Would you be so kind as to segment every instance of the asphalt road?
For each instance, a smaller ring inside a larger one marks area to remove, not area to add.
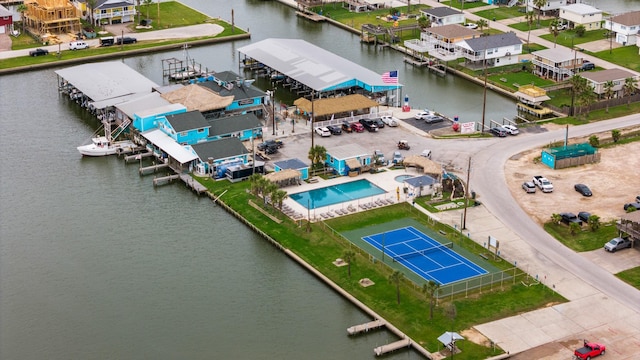
[[[614,275],[564,246],[547,233],[524,212],[509,192],[502,190],[507,188],[504,171],[504,165],[508,158],[520,152],[541,146],[550,142],[564,138],[564,130],[557,130],[533,135],[507,138],[490,144],[472,155],[472,162],[477,168],[471,172],[471,184],[475,191],[482,195],[482,202],[493,215],[506,224],[524,241],[537,250],[540,258],[551,269],[555,266],[561,267],[600,291],[607,296],[620,302],[640,314],[640,291],[618,279]],[[570,137],[583,136],[598,132],[640,124],[640,113],[624,117],[570,128]]]

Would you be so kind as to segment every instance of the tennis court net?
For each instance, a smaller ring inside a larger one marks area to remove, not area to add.
[[[397,255],[396,254],[393,258],[397,260],[402,260],[415,257],[418,256],[423,256],[426,254],[438,251],[442,251],[446,249],[450,249],[453,248],[453,244],[454,243],[451,242],[443,244],[440,245],[425,249],[415,251]]]

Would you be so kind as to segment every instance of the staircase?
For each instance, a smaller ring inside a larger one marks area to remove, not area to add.
[[[117,139],[119,135],[121,135],[131,123],[131,121],[127,118],[115,129],[114,130],[111,134],[112,139]]]

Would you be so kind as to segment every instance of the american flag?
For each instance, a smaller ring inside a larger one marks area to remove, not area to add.
[[[391,72],[387,72],[382,75],[382,79],[383,83],[390,84],[390,83],[395,84],[399,83],[398,82],[398,71],[389,71]]]

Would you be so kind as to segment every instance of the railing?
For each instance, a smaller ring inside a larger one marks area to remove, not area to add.
[[[107,19],[117,17],[131,16],[135,16],[136,12],[135,10],[127,10],[125,11],[109,11],[105,13],[102,13],[94,14],[93,18],[96,20]]]

